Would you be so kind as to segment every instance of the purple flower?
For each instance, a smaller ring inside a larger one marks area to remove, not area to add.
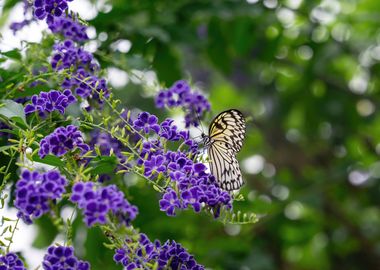
[[[42,92],[38,95],[33,95],[31,99],[32,104],[27,104],[24,109],[26,114],[29,114],[36,111],[38,112],[40,116],[46,116],[47,113],[50,113],[55,110],[64,115],[65,110],[70,104],[75,102],[76,98],[74,97],[69,89],[67,89],[62,93],[56,90],[52,90],[48,92]]]
[[[201,265],[197,264],[193,256],[188,253],[182,246],[174,241],[167,241],[160,249],[158,260],[158,265],[159,265],[158,269],[164,269],[169,266],[171,270],[172,269],[188,269],[201,270],[205,268]]]
[[[50,134],[41,140],[40,144],[39,155],[42,158],[51,153],[52,154],[57,156],[61,156],[65,154],[69,151],[75,150],[76,149],[80,149],[81,153],[85,153],[90,149],[88,145],[84,143],[81,133],[76,126],[70,125],[66,127],[60,127],[54,130],[54,132]]]
[[[93,55],[80,47],[77,47],[73,41],[69,39],[55,45],[54,46],[54,52],[51,59],[51,65],[53,69],[58,70],[67,69],[73,66],[74,68],[78,69],[82,68],[83,69],[93,71],[99,69],[99,65],[95,61]]]
[[[97,190],[92,182],[77,182],[72,189],[71,201],[78,204],[78,207],[84,210],[84,218],[88,228],[97,223],[102,224],[106,224],[108,220],[107,217],[111,213],[121,221],[127,225],[136,218],[138,212],[137,208],[129,203],[124,197],[123,192],[119,191],[115,185],[111,185],[106,187],[98,187]]]
[[[15,206],[19,209],[18,217],[22,218],[27,224],[31,224],[33,219],[41,217],[42,215],[50,210],[50,203],[60,198],[65,191],[65,187],[67,184],[66,180],[58,171],[54,170],[41,174],[35,171],[24,170],[22,173],[20,178],[16,185],[15,198]]]
[[[34,3],[34,15],[37,19],[42,20],[46,18],[47,18],[47,22],[51,22],[54,18],[55,17],[59,17],[68,9],[68,5],[67,2],[73,0],[35,0]]]
[[[42,264],[44,270],[68,269],[77,270],[90,270],[90,265],[88,262],[80,260],[74,255],[74,251],[73,247],[57,246],[50,246],[47,251],[47,254],[45,254]]]
[[[165,161],[165,157],[162,155],[154,155],[149,158],[149,159],[144,161],[144,175],[148,177],[153,178],[158,174],[156,173],[162,173],[166,171]]]
[[[56,33],[62,34],[64,38],[73,40],[74,41],[79,42],[83,42],[88,40],[89,39],[86,33],[87,27],[81,24],[76,20],[78,19],[74,19],[70,16],[66,17],[67,16],[63,16],[59,17],[53,17],[53,20],[49,22],[48,23],[49,28],[53,33],[58,34]]]
[[[137,165],[141,165],[144,164],[145,160],[151,159],[150,158],[154,155],[158,155],[163,154],[163,148],[162,143],[158,140],[154,140],[156,141],[147,141],[143,142],[142,147],[140,151],[140,157],[137,161]]]
[[[196,262],[192,255],[189,254],[186,249],[174,241],[167,241],[163,246],[157,239],[152,243],[145,234],[139,234],[138,240],[133,238],[127,238],[125,246],[115,251],[114,260],[115,262],[123,265],[125,269],[142,269],[151,268],[147,265],[158,265],[157,270],[172,269],[188,269],[201,270],[205,268]]]
[[[171,189],[168,189],[161,200],[159,202],[161,211],[165,211],[169,216],[174,216],[175,214],[175,209],[181,207],[180,201],[178,199],[177,195],[175,191]]]
[[[182,137],[178,131],[178,127],[175,125],[174,124],[174,120],[169,118],[165,120],[160,124],[160,129],[159,136],[166,139],[170,141],[177,141]]]
[[[0,270],[26,270],[26,269],[23,263],[19,257],[14,253],[11,252],[4,255],[0,255]]]
[[[191,91],[190,87],[186,81],[181,80],[176,82],[167,90],[163,89],[157,95],[155,101],[157,108],[162,108],[167,107],[171,108],[176,107],[181,107],[186,111],[185,119],[186,127],[190,127],[192,125],[199,126],[198,119],[202,117],[205,112],[210,110],[210,104],[206,98],[202,94]]]
[[[55,45],[54,48],[54,52],[51,59],[51,64],[52,68],[59,71],[64,69],[71,74],[63,80],[61,87],[70,89],[75,92],[78,96],[89,99],[88,100],[90,104],[92,99],[98,103],[96,104],[102,105],[104,101],[100,97],[100,92],[102,92],[104,97],[109,97],[110,93],[105,79],[97,76],[97,72],[99,69],[99,65],[95,60],[92,54],[80,47],[76,46],[72,40],[65,40],[65,41]]]
[[[120,263],[125,266],[129,265],[129,258],[127,253],[125,249],[117,249],[113,258],[116,263]]]
[[[151,131],[158,133],[160,130],[160,126],[156,123],[158,123],[158,120],[156,116],[154,115],[152,115],[147,112],[143,112],[139,114],[137,120],[136,119],[133,123],[133,127],[138,131],[142,130],[146,133],[148,133]]]
[[[199,199],[201,191],[199,187],[196,186],[184,191],[181,195],[183,202],[184,207],[186,207],[191,204],[195,212],[200,212],[201,208],[201,205]]]

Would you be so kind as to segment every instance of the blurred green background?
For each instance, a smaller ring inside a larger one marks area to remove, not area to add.
[[[134,224],[152,239],[173,239],[183,244],[194,255],[198,262],[212,269],[268,270],[283,269],[380,269],[380,161],[380,117],[378,111],[380,92],[380,6],[378,0],[327,0],[249,1],[159,0],[155,1],[117,0],[94,4],[99,12],[88,24],[96,28],[98,49],[95,53],[103,68],[109,68],[112,81],[118,82],[128,74],[153,70],[164,88],[181,79],[189,79],[209,96],[213,111],[205,118],[204,126],[220,111],[231,108],[240,109],[248,118],[247,138],[238,156],[246,184],[242,191],[247,200],[233,204],[236,210],[256,212],[260,218],[259,223],[244,226],[224,225],[203,214],[197,215],[190,211],[182,212],[174,219],[159,211],[158,196],[148,185],[136,185],[129,191],[131,202],[139,206],[140,214]],[[139,108],[157,114],[161,120],[171,113],[155,109],[151,89],[131,80],[115,87],[114,92],[127,108]],[[90,261],[94,269],[121,269],[112,263],[112,252],[103,250],[103,238],[98,230],[91,229],[85,242],[86,250],[84,258]],[[54,232],[46,227],[49,222],[41,219],[41,232]]]
[[[380,84],[380,6],[378,0],[306,1],[299,0],[277,1],[123,1],[108,2],[113,8],[101,13],[89,23],[96,28],[98,36],[106,36],[98,49],[109,57],[100,57],[103,67],[117,67],[121,69],[153,69],[157,74],[159,82],[166,86],[181,78],[190,79],[209,95],[213,110],[208,120],[223,109],[238,108],[253,120],[248,123],[247,137],[239,158],[247,184],[241,192],[246,196],[246,202],[235,202],[235,208],[260,214],[261,219],[257,224],[244,226],[224,226],[205,217],[186,212],[171,219],[159,212],[156,197],[150,189],[139,189],[132,193],[141,213],[135,224],[152,237],[176,239],[190,249],[199,262],[213,269],[380,269],[380,161],[380,118],[378,112]],[[117,93],[124,99],[127,106],[138,106],[164,117],[163,112],[153,110],[152,101],[141,96],[129,83]],[[119,52],[113,45],[128,39],[132,45],[128,53]]]

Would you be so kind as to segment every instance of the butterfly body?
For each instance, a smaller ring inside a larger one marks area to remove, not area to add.
[[[242,146],[245,135],[245,120],[243,114],[239,111],[235,109],[231,109],[223,112],[216,116],[209,126],[209,135],[202,134],[203,142],[207,148],[210,162],[210,168],[211,174],[215,176],[217,182],[222,189],[229,191],[239,190],[244,183],[242,177],[238,161],[237,162],[236,155],[239,152]]]

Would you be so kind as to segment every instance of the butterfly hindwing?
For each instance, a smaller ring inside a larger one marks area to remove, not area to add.
[[[230,149],[224,149],[218,145],[218,142],[215,142],[209,147],[208,152],[210,160],[210,169],[211,173],[215,176],[216,180],[221,188],[228,191],[237,190],[243,185],[243,181],[238,161],[235,156],[235,153]]]
[[[242,146],[245,134],[245,122],[244,117],[240,111],[234,109],[225,111],[216,116],[212,122],[209,129],[209,137],[211,142],[209,146],[208,151],[210,162],[210,171],[215,177],[221,188],[228,191],[237,190],[243,185],[242,177],[238,161],[236,158],[236,153],[239,152]]]

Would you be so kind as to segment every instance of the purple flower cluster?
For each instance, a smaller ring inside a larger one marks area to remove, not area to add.
[[[11,252],[3,256],[1,254],[0,257],[0,270],[26,270],[26,269],[23,263],[19,257],[14,253]]]
[[[42,20],[46,18],[46,19],[48,23],[54,20],[54,17],[61,17],[68,8],[68,4],[66,3],[73,0],[35,0],[34,3],[34,15],[37,19]]]
[[[71,125],[66,126],[68,127],[59,127],[52,133],[47,136],[41,140],[40,144],[40,148],[38,153],[41,158],[43,158],[48,154],[52,154],[57,156],[61,156],[72,150],[79,149],[82,154],[90,150],[90,147],[86,144],[85,144],[81,133],[78,129],[78,127]]]
[[[195,153],[197,151],[198,145],[195,141],[193,141],[190,137],[189,131],[182,130],[178,130],[178,127],[174,124],[174,120],[168,118],[164,120],[161,124],[158,124],[158,120],[156,116],[151,114],[147,112],[143,112],[138,115],[136,120],[134,121],[132,126],[135,130],[143,132],[144,134],[148,134],[151,132],[156,134],[160,137],[168,141],[178,141],[183,140],[185,145],[189,146],[192,150],[191,153]],[[158,144],[152,147],[158,148],[161,146]]]
[[[26,26],[30,24],[33,20],[28,20],[26,19],[20,22],[13,22],[10,26],[10,28],[13,32],[13,34],[17,34],[15,33],[17,32]]]
[[[56,90],[52,90],[48,92],[42,92],[38,95],[33,95],[31,99],[32,104],[27,104],[24,109],[26,114],[29,114],[33,112],[37,111],[41,117],[45,117],[47,113],[50,113],[55,110],[64,115],[65,110],[69,105],[77,100],[72,94],[72,93],[68,88],[62,93]]]
[[[230,195],[219,187],[216,182],[214,177],[210,174],[206,172],[206,166],[201,163],[195,163],[180,152],[168,152],[165,156],[169,178],[176,183],[176,190],[169,188],[167,189],[159,203],[160,205],[160,210],[165,211],[170,216],[174,216],[176,208],[185,209],[191,206],[195,212],[199,212],[201,209],[203,204],[214,209],[214,214],[217,218],[219,214],[220,207],[224,205],[228,208],[232,208],[232,204]]]
[[[67,40],[55,45],[51,63],[52,68],[58,71],[64,69],[70,72],[70,76],[66,77],[61,84],[62,88],[67,88],[75,91],[75,93],[83,98],[90,98],[96,101],[100,104],[103,104],[103,100],[100,99],[100,92],[103,92],[103,97],[109,97],[110,92],[106,84],[106,80],[97,76],[96,74],[99,69],[99,66],[91,53],[75,45],[75,43],[71,40]]]
[[[74,255],[74,251],[73,247],[57,246],[57,247],[51,245],[48,249],[47,254],[45,254],[42,264],[43,270],[56,270],[60,269],[75,270],[90,270],[90,264],[86,261],[78,260],[78,258]]]
[[[54,45],[54,53],[51,60],[51,65],[53,69],[58,70],[67,69],[73,66],[76,70],[81,68],[86,69],[93,71],[99,68],[98,64],[95,63],[93,55],[89,52],[80,47],[76,46],[72,40],[68,39],[60,43]]]
[[[184,269],[201,270],[205,268],[196,262],[193,256],[188,253],[182,246],[174,241],[168,241],[163,245],[156,239],[153,244],[145,234],[140,234],[137,245],[131,244],[131,239],[127,239],[124,247],[116,250],[114,257],[114,261],[123,265],[127,270],[138,269],[146,269],[148,263],[157,265],[157,270],[170,269]]]
[[[27,0],[25,0],[23,1],[24,5],[23,9],[24,9],[23,13],[24,17],[24,20],[20,22],[15,22],[11,23],[10,28],[13,32],[13,34],[17,34],[15,33],[20,30],[24,27],[30,24],[34,19],[34,18],[27,19],[28,15],[28,14],[31,9],[31,3]]]
[[[132,126],[137,130],[142,131],[146,134],[154,133],[159,137],[156,140],[143,142],[139,152],[140,156],[137,165],[142,166],[144,171],[144,175],[153,181],[161,174],[170,179],[175,188],[167,188],[160,202],[160,209],[165,212],[170,216],[175,215],[176,208],[185,209],[190,206],[198,213],[201,209],[203,204],[214,209],[215,216],[218,216],[220,207],[224,205],[228,208],[232,208],[231,198],[227,191],[220,189],[212,175],[206,172],[207,168],[204,164],[195,162],[194,159],[197,153],[198,147],[197,143],[190,139],[189,131],[180,131],[171,119],[166,119],[159,125],[156,116],[150,115],[147,111],[139,114]],[[179,141],[187,148],[185,153],[179,150],[178,151],[164,150],[162,140],[171,141]]]
[[[61,34],[64,38],[72,40],[78,42],[84,42],[88,40],[89,38],[86,33],[86,31],[87,27],[81,24],[76,20],[69,16],[68,17],[64,16],[60,16],[62,17],[54,17],[52,21],[48,23],[49,28],[53,33],[57,34]]]
[[[181,107],[186,111],[185,119],[186,127],[190,127],[192,125],[199,126],[198,119],[202,117],[205,112],[210,110],[210,104],[206,98],[202,94],[192,91],[189,85],[185,80],[181,80],[176,82],[168,89],[164,89],[159,92],[156,97],[155,102],[157,108],[162,108],[167,107],[171,108],[176,107]]]
[[[70,199],[72,202],[77,203],[79,207],[84,211],[84,216],[85,222],[89,228],[96,223],[102,224],[106,224],[107,220],[107,215],[111,213],[127,225],[129,225],[131,221],[135,219],[138,213],[137,207],[132,205],[124,198],[124,194],[114,185],[103,187],[99,187],[95,189],[95,186],[93,182],[77,182],[72,189],[72,195]]]
[[[16,194],[15,205],[19,209],[18,217],[22,218],[27,224],[31,224],[33,219],[41,217],[42,215],[50,210],[50,202],[60,198],[64,192],[67,181],[58,171],[54,170],[41,174],[36,171],[32,172],[27,170],[24,170],[21,175],[21,179],[17,182],[15,194]]]

